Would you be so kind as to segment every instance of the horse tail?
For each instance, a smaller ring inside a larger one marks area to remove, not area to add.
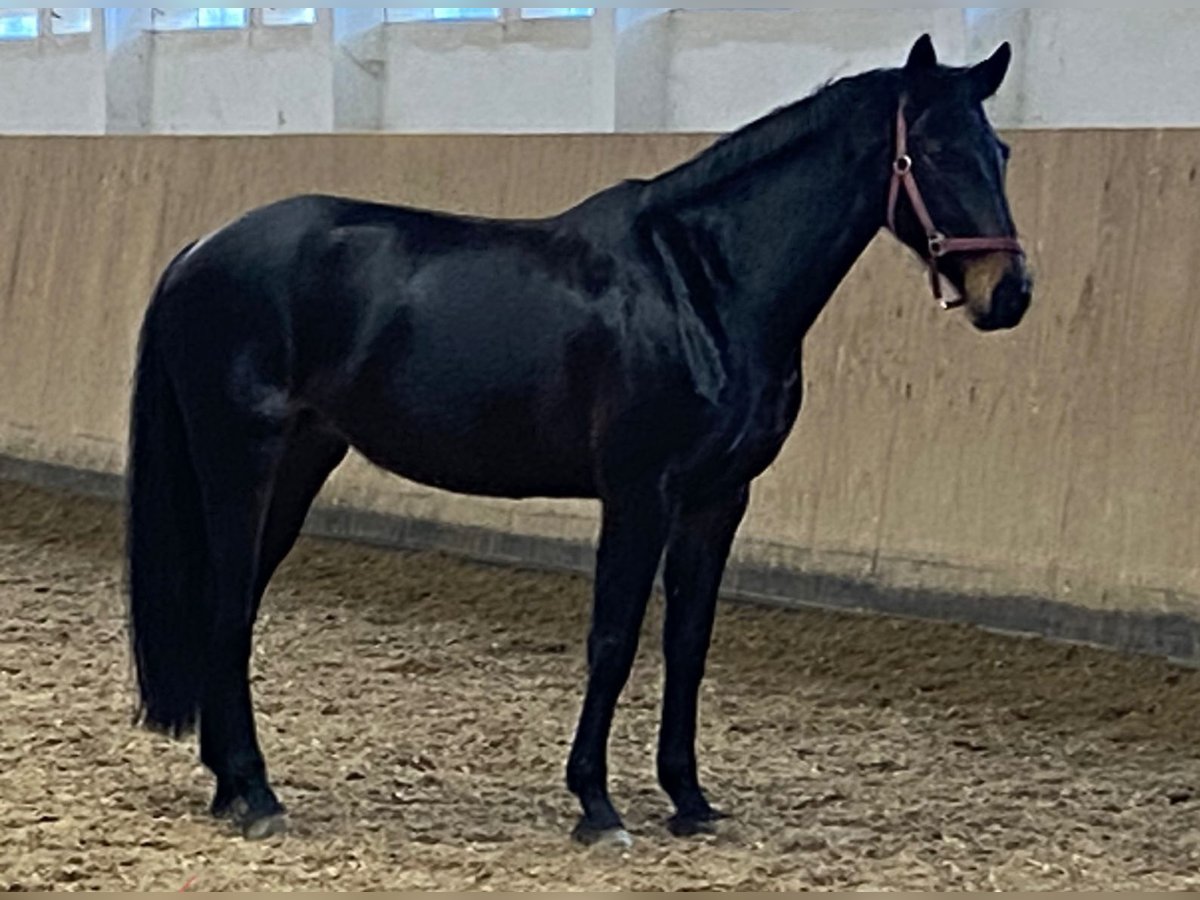
[[[206,587],[207,548],[199,481],[191,460],[183,414],[165,363],[159,328],[159,301],[171,273],[191,245],[169,263],[156,287],[141,330],[132,403],[127,481],[127,545],[130,634],[139,694],[136,722],[177,737],[195,728],[205,671],[204,656],[213,617]]]

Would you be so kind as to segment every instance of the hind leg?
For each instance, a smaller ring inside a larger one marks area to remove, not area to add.
[[[214,672],[225,674],[211,682],[201,710],[201,757],[217,777],[217,789],[212,806],[213,815],[235,819],[250,837],[266,837],[284,828],[283,809],[267,782],[266,767],[256,738],[249,684],[250,636],[261,600],[271,576],[295,543],[312,502],[327,478],[348,452],[343,440],[306,421],[292,430],[274,471],[265,517],[260,533],[248,622],[234,632],[236,639],[224,643],[226,658]]]
[[[206,645],[205,678],[200,700],[200,753],[202,762],[215,774],[219,786],[214,812],[236,816],[246,828],[275,830],[281,827],[283,809],[268,784],[265,764],[257,741],[248,676],[252,641],[254,594],[258,570],[260,542],[266,521],[274,475],[285,448],[286,426],[226,418],[214,422],[210,417],[203,432],[193,427],[193,456],[200,478],[209,554],[206,588],[214,617]]]
[[[289,437],[286,450],[277,471],[266,523],[262,536],[255,592],[255,615],[269,581],[298,538],[310,508],[325,481],[346,456],[349,445],[340,436],[309,420],[302,420]]]

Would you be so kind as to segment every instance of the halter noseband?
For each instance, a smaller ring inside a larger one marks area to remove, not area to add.
[[[929,267],[933,296],[947,310],[963,304],[964,300],[950,301],[943,300],[938,259],[951,253],[996,251],[1021,254],[1024,250],[1016,237],[948,237],[935,226],[917,184],[907,146],[907,127],[904,114],[905,101],[902,97],[898,111],[896,123],[896,152],[889,192],[887,215],[887,228],[898,237],[895,221],[896,209],[902,185],[905,190],[914,212],[925,231],[928,244],[927,254],[924,258]]]

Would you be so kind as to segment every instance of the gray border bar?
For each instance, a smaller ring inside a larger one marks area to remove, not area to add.
[[[887,615],[966,624],[989,629],[1166,658],[1182,664],[1200,665],[1200,621],[1178,614],[1095,610],[1034,596],[973,595],[924,589],[896,589],[866,581],[731,560],[722,594],[728,599],[777,607],[801,607]],[[393,548],[442,551],[489,563],[591,575],[595,547],[587,542],[511,534],[485,528],[395,516],[338,506],[319,506],[309,514],[305,534]],[[0,454],[0,479],[115,501],[123,497],[123,477],[50,463],[20,459]]]

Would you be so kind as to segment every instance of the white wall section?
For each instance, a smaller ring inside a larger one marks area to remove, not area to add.
[[[929,30],[946,62],[978,60],[1003,40],[1012,40],[1016,53],[1009,81],[991,106],[996,124],[1012,128],[1200,126],[1200,8],[1152,9],[936,8],[916,9],[782,9],[606,8],[589,18],[528,20],[514,14],[497,21],[387,21],[384,8],[320,8],[313,24],[269,25],[256,8],[244,28],[153,31],[150,8],[95,8],[90,33],[55,35],[49,9],[38,10],[40,33],[34,38],[0,40],[0,131],[11,133],[266,133],[352,131],[435,132],[723,131],[804,95],[831,78],[875,66],[898,65],[917,34]]]

